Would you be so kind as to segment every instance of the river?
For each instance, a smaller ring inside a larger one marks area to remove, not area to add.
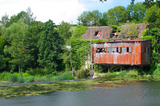
[[[103,89],[104,88],[89,89],[78,91],[73,92],[65,91],[58,91],[45,94],[42,94],[38,96],[29,96],[17,97],[6,99],[0,99],[0,106],[159,106],[160,104],[160,82],[156,82],[152,81],[154,82],[135,82],[131,83],[126,86],[123,86],[115,88]]]

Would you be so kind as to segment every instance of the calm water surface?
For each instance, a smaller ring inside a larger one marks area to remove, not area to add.
[[[81,91],[71,92],[63,91],[59,91],[46,94],[43,94],[38,96],[22,97],[18,97],[6,99],[0,99],[0,106],[160,106],[160,82],[134,82],[136,83],[132,83],[127,86],[120,87],[116,88],[106,89],[89,89]]]

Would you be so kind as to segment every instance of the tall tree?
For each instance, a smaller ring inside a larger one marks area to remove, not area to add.
[[[4,50],[5,52],[10,54],[12,58],[11,57],[10,63],[15,64],[13,65],[18,65],[18,69],[21,76],[22,76],[22,71],[25,65],[30,57],[29,53],[28,55],[28,50],[26,48],[25,42],[24,42],[26,38],[27,26],[22,19],[17,22],[19,23],[14,23],[8,28],[6,30],[5,34],[3,35],[5,39],[8,43],[9,44],[5,46]]]
[[[91,25],[96,26],[100,25],[100,20],[102,17],[102,13],[101,13],[97,10],[93,10],[95,11],[84,11],[78,18],[79,24],[81,24],[85,26],[90,26]]]
[[[69,23],[62,21],[61,23],[57,28],[57,30],[60,36],[64,39],[65,43],[65,45],[70,45],[70,38],[72,33],[71,32],[71,25]]]
[[[124,6],[118,6],[113,8],[109,10],[108,9],[107,15],[108,19],[107,17],[108,21],[108,23],[111,25],[118,25],[120,23],[125,23],[127,20],[127,14],[126,10]]]
[[[143,19],[145,15],[146,8],[144,4],[140,2],[139,2],[135,4],[132,4],[128,5],[127,9],[126,9],[128,16],[128,20],[131,22],[138,23],[142,23],[143,21]]]
[[[43,30],[39,36],[38,44],[39,52],[38,57],[38,61],[39,65],[43,68],[52,68],[54,70],[58,70],[60,69],[60,65],[62,62],[62,57],[61,59],[63,51],[62,50],[62,46],[64,41],[63,40],[59,35],[57,31],[55,29],[55,24],[50,20],[46,22],[45,21],[43,28]]]
[[[100,20],[100,26],[107,26],[108,24],[107,14],[108,13],[104,12],[102,18]]]
[[[17,22],[21,19],[23,19],[24,23],[28,25],[33,21],[35,21],[36,17],[33,17],[33,13],[32,13],[30,8],[28,8],[27,11],[28,12],[22,11],[16,15],[11,16],[11,19],[4,25],[7,27],[8,27],[12,24]]]
[[[32,59],[27,63],[28,67],[35,68],[39,67],[38,66],[38,61],[37,63],[39,51],[38,50],[38,45],[37,47],[38,43],[39,37],[41,33],[43,30],[43,24],[44,23],[35,21],[33,22],[28,26],[28,30],[26,34],[26,38],[25,40],[27,47],[26,47],[29,51],[30,49],[30,53],[32,57]]]
[[[83,34],[86,32],[87,28],[86,26],[78,25],[75,27],[74,33],[73,31],[73,36],[71,38],[71,59],[73,68],[77,70],[81,68],[81,66],[82,66],[84,65],[86,60],[87,60],[88,56],[89,53],[90,55],[90,42],[86,40],[84,40],[80,37],[82,37],[82,33]]]
[[[0,71],[6,67],[6,61],[4,56],[4,52],[3,52],[5,41],[3,37],[1,35],[0,37]]]
[[[147,22],[148,24],[149,31],[148,31],[147,35],[154,37],[155,39],[152,40],[153,54],[152,52],[153,56],[152,56],[154,60],[152,60],[156,63],[160,63],[160,59],[159,61],[160,55],[160,8],[155,5],[150,8],[148,8],[145,14],[146,14],[144,18],[144,22]]]

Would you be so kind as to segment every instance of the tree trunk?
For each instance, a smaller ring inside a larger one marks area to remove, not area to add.
[[[21,77],[23,77],[22,74],[22,68],[20,62],[19,63],[19,72]]]

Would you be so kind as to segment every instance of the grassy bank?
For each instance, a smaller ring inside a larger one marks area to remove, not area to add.
[[[97,74],[97,77],[111,77],[109,76],[115,77],[111,79],[116,79],[125,81],[129,82],[132,81],[136,81],[140,80],[140,81],[144,80],[151,81],[160,81],[160,75],[154,74],[152,75],[144,73],[144,75],[142,75],[137,71],[139,70],[133,69],[129,70],[124,70],[120,72],[105,73],[103,73]]]
[[[149,81],[160,81],[160,76],[158,75],[149,75],[145,74],[143,75],[139,75],[138,71],[133,69],[134,70],[125,70],[120,72],[106,73],[101,73],[97,74],[97,77],[103,77],[105,78],[96,79],[92,80],[78,81],[65,82],[48,84],[34,84],[30,85],[14,86],[4,87],[0,87],[0,98],[6,98],[22,96],[33,96],[38,95],[44,93],[52,92],[57,91],[77,91],[86,89],[105,88],[105,89],[118,87],[121,86],[125,86],[129,84],[130,82]],[[2,83],[0,84],[13,83],[32,82],[40,82],[53,81],[72,80],[76,78],[72,77],[72,73],[71,72],[67,72],[61,73],[54,75],[49,75],[39,76],[41,75],[31,76],[31,75],[27,73],[23,73],[23,77],[21,77],[20,78],[19,73],[12,73],[14,74],[4,72],[0,74],[0,79]]]
[[[27,73],[23,73],[23,77],[20,76],[19,73],[10,73],[6,72],[0,73],[0,84],[9,83],[18,83],[33,82],[41,82],[52,81],[56,81],[69,80],[73,80],[76,78],[72,77],[72,72],[69,72],[67,71],[62,73],[58,73],[55,75],[32,75],[26,72]]]

